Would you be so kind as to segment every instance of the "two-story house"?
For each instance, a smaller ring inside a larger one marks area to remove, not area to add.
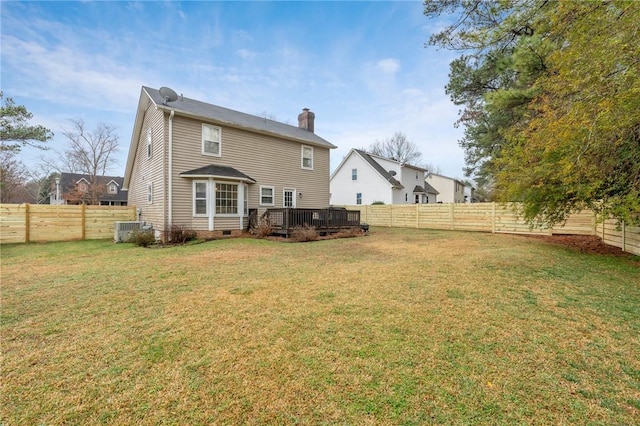
[[[101,205],[126,206],[128,196],[127,192],[123,187],[123,177],[111,176],[98,176],[93,179],[90,175],[73,173],[62,173],[52,183],[50,194],[50,204],[56,205],[69,204],[86,204]]]
[[[271,207],[324,208],[329,205],[329,170],[330,152],[335,146],[314,133],[315,114],[306,108],[299,114],[297,127],[178,95],[170,89],[142,87],[138,105],[124,178],[124,185],[129,191],[129,204],[138,207],[141,220],[151,224],[162,239],[174,225],[197,231],[200,235],[208,236],[236,234],[247,228],[249,212],[254,209],[259,212]]]
[[[426,177],[426,183],[427,183],[438,191],[438,203],[465,203],[465,184],[459,180],[445,176],[433,173],[428,173]]]
[[[437,191],[425,183],[425,169],[380,156],[371,154],[359,149],[351,149],[332,174],[330,179],[331,205],[350,205],[371,204],[375,202],[381,202],[385,204],[393,204],[436,203]]]

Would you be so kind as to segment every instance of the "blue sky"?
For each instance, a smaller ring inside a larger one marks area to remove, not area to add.
[[[331,152],[332,171],[351,148],[362,148],[401,131],[419,147],[425,162],[438,167],[444,175],[463,177],[464,155],[458,144],[463,130],[454,128],[458,107],[452,104],[444,90],[453,53],[424,47],[429,35],[443,24],[424,18],[421,2],[10,2],[1,1],[1,87],[5,94],[34,113],[33,123],[45,125],[56,133],[51,147],[63,152],[67,141],[61,132],[72,127],[68,119],[83,119],[91,130],[100,122],[116,125],[120,148],[112,174],[123,175],[141,85],[158,88],[164,85],[187,97],[296,125],[298,113],[306,106],[316,114],[315,132],[339,147]],[[27,149],[19,157],[28,165],[51,153]]]

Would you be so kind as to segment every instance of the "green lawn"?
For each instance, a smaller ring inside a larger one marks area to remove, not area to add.
[[[1,360],[0,419],[1,425],[114,424],[148,425],[245,424],[541,424],[640,424],[640,259],[587,254],[519,236],[406,229],[375,229],[366,237],[293,244],[251,239],[230,239],[156,250],[102,241],[1,246]]]

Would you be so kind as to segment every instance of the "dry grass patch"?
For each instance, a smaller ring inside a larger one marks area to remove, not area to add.
[[[632,260],[572,252],[536,240],[500,235],[374,228],[368,237],[319,241],[306,244],[283,244],[267,240],[233,239],[155,250],[95,241],[2,247],[2,371],[0,422],[8,424],[517,424],[631,424],[640,422],[640,362],[637,357],[640,331],[640,271]]]

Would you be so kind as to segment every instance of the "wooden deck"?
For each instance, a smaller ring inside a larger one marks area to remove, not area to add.
[[[269,224],[273,230],[273,233],[288,236],[295,227],[314,227],[318,233],[322,235],[341,231],[347,229],[361,229],[360,216],[360,211],[354,210],[348,210],[341,208],[313,209],[285,208],[273,208],[266,211],[262,216],[263,219],[268,220]]]

